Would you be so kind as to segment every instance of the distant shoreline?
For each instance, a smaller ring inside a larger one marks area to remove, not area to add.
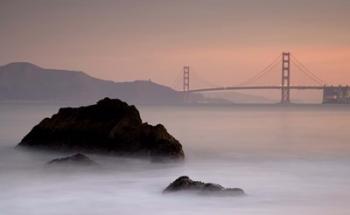
[[[288,104],[274,103],[190,103],[168,104],[164,103],[164,104],[159,103],[155,104],[149,103],[129,103],[137,106],[156,107],[214,107],[251,108],[260,108],[264,109],[273,108],[289,109],[296,108],[325,108],[330,109],[328,108],[341,109],[350,109],[350,104],[333,104],[311,103],[292,103]],[[70,106],[77,106],[81,105],[92,104],[96,101],[72,101],[64,100],[66,101],[40,100],[0,100],[0,104],[11,105],[47,105]]]

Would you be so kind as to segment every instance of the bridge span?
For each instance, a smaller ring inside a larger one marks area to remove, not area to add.
[[[219,91],[238,90],[283,90],[281,89],[285,87],[279,86],[232,86],[228,87],[224,87],[208,88],[196,89],[185,91],[189,93],[204,92]],[[289,89],[292,90],[322,90],[327,86],[289,86]]]
[[[260,86],[253,85],[247,86],[240,85],[236,86],[217,87],[196,89],[190,89],[190,67],[186,65],[183,69],[183,87],[184,99],[189,98],[189,94],[192,93],[210,92],[219,91],[242,90],[279,90],[281,93],[281,103],[285,104],[290,103],[290,90],[323,90],[323,103],[343,103],[350,104],[350,86],[326,86],[323,81],[305,67],[304,65],[288,52],[289,53],[282,53],[282,56],[278,58],[261,72],[254,76],[255,79],[260,78],[280,62],[282,64],[281,73],[282,73],[280,85]],[[294,66],[302,71],[306,75],[311,79],[315,81],[318,85],[311,86],[305,85],[291,85],[291,63],[294,63]]]

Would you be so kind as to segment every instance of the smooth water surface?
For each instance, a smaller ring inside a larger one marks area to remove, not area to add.
[[[80,169],[74,168],[50,168],[45,165],[46,161],[63,155],[58,153],[29,152],[13,148],[27,132],[44,117],[50,116],[58,110],[58,105],[28,104],[0,104],[0,215],[24,214],[28,215],[67,214],[195,214],[277,214],[325,214],[336,215],[350,214],[350,142],[350,107],[342,106],[292,106],[288,107],[274,106],[256,106],[249,105],[218,107],[217,106],[193,107],[143,106],[139,107],[143,120],[153,124],[162,123],[183,144],[186,157],[185,163],[156,164],[144,160],[88,155],[101,165],[97,168]],[[248,195],[242,197],[207,197],[185,194],[163,195],[162,191],[169,183],[182,175],[188,175],[194,179],[217,183],[229,187],[239,187],[244,189]]]

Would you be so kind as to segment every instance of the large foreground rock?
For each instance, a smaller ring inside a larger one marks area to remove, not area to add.
[[[233,196],[244,195],[244,191],[242,189],[238,188],[225,188],[222,186],[218,184],[209,183],[205,183],[200,181],[194,181],[187,176],[181,176],[173,182],[166,188],[165,187],[164,193],[175,192],[183,191],[194,192],[199,194],[216,195]]]
[[[181,144],[171,135],[167,131],[164,126],[160,124],[153,126],[142,122],[139,112],[134,106],[130,106],[126,103],[116,99],[105,98],[99,101],[94,105],[76,108],[61,108],[58,113],[49,118],[44,119],[29,132],[18,145],[24,147],[55,150],[65,151],[103,153],[121,155],[135,155],[146,156],[155,159],[184,159],[184,154]]]

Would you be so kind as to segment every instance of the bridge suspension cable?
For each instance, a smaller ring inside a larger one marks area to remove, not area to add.
[[[174,78],[170,80],[171,84],[171,87],[177,90],[181,90],[183,78],[183,74],[182,73],[178,73],[177,71],[175,78]]]
[[[292,57],[292,61],[291,61],[293,64],[294,65],[303,73],[316,83],[320,85],[324,85],[325,83],[324,81],[317,76],[312,72],[302,63],[293,55],[291,55]]]
[[[279,55],[267,66],[262,70],[257,73],[245,81],[237,85],[238,86],[245,86],[251,83],[260,79],[267,74],[272,71],[272,70],[280,61],[280,55]]]
[[[203,78],[202,79],[200,75],[195,72],[197,71],[193,71],[193,69],[191,66],[191,75],[193,78],[193,79],[197,80],[202,83],[211,87],[223,87],[219,85],[218,85]]]

